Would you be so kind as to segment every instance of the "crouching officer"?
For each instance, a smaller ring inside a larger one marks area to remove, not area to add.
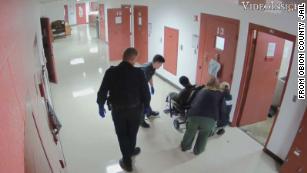
[[[129,48],[124,51],[123,60],[118,66],[110,67],[105,74],[100,88],[98,94],[97,102],[99,106],[99,113],[101,117],[105,117],[105,112],[104,105],[108,96],[113,110],[111,111],[116,133],[118,138],[120,149],[122,154],[122,158],[119,162],[120,165],[125,171],[132,172],[132,162],[131,157],[140,154],[140,148],[136,146],[137,134],[144,110],[148,110],[149,106],[150,96],[148,92],[149,89],[143,72],[140,68],[133,67],[137,59],[137,50],[133,48]]]
[[[156,71],[156,70],[160,68],[165,61],[164,57],[162,55],[156,54],[158,55],[155,55],[152,62],[142,65],[141,68],[144,71],[147,82],[151,85],[150,90],[148,90],[150,96],[151,93],[153,95],[155,91],[154,89],[153,80],[152,78]],[[141,126],[145,128],[149,128],[150,126],[145,120],[145,114],[148,118],[152,116],[155,117],[159,115],[159,112],[155,111],[153,111],[149,104],[149,110],[148,112],[144,112],[144,118],[141,124]]]

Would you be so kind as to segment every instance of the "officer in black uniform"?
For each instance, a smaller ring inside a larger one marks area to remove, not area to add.
[[[155,91],[154,88],[152,76],[155,74],[156,69],[159,69],[165,61],[164,57],[161,55],[155,55],[152,62],[145,64],[140,68],[144,71],[147,82],[150,84],[150,90],[148,90],[150,96],[150,92],[153,95]],[[144,114],[148,117],[153,116],[158,116],[159,114],[159,112],[155,111],[152,110],[150,106],[149,107],[149,113]],[[151,126],[145,121],[145,117],[144,115],[144,119],[142,123],[141,122],[141,126],[145,128],[149,128]]]
[[[140,123],[143,117],[144,109],[148,110],[150,99],[149,89],[144,73],[141,69],[134,67],[134,65],[137,59],[137,50],[133,48],[127,48],[123,55],[123,61],[119,65],[108,69],[105,74],[100,88],[98,94],[97,102],[99,106],[99,113],[101,117],[105,117],[105,112],[104,105],[107,100],[111,103],[112,111],[112,116],[121,151],[123,158],[119,162],[121,167],[126,171],[131,172],[132,170],[132,162],[131,157],[140,154],[140,148],[136,146],[137,135]]]

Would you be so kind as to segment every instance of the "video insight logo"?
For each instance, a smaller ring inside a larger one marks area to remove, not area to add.
[[[276,0],[274,1],[266,1],[264,4],[263,2],[257,3],[252,3],[249,1],[241,1],[241,4],[244,8],[244,10],[262,11],[268,10],[269,11],[273,10],[277,10],[281,11],[282,10],[290,12],[293,11],[297,11],[298,7],[298,4],[294,3],[285,3],[281,1]]]

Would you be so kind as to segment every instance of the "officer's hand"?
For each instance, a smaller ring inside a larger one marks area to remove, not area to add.
[[[154,95],[155,91],[153,86],[151,86],[151,94]]]
[[[106,112],[104,108],[104,105],[99,105],[99,114],[103,119],[105,116],[105,114]]]

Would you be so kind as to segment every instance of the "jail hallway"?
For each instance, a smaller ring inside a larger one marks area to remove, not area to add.
[[[121,156],[115,131],[110,112],[108,111],[105,119],[101,118],[98,113],[98,106],[96,103],[97,96],[96,94],[100,86],[105,71],[111,64],[115,65],[117,62],[108,62],[108,56],[107,45],[102,43],[97,39],[94,29],[86,25],[73,27],[72,36],[68,38],[59,39],[54,42],[54,49],[57,59],[57,63],[59,75],[59,84],[51,86],[51,90],[55,109],[58,114],[63,125],[61,132],[61,137],[69,171],[76,173],[90,172],[93,173],[117,173],[122,172],[118,162]],[[156,92],[152,97],[152,108],[160,112],[160,117],[149,121],[151,128],[148,129],[140,128],[138,136],[137,146],[141,147],[141,154],[135,158],[135,172],[146,173],[164,172],[169,173],[173,172],[180,173],[188,172],[192,167],[194,173],[209,172],[221,173],[227,170],[234,173],[241,172],[251,173],[258,172],[272,173],[277,172],[278,164],[271,158],[262,151],[262,145],[251,138],[238,128],[227,128],[224,136],[214,136],[210,138],[206,150],[203,154],[196,156],[191,152],[182,152],[179,146],[183,136],[183,134],[175,130],[171,117],[163,112],[166,107],[165,97],[171,92],[178,92],[178,90],[157,76],[154,76],[154,80]],[[78,60],[79,58],[81,62],[77,64],[71,63]]]

